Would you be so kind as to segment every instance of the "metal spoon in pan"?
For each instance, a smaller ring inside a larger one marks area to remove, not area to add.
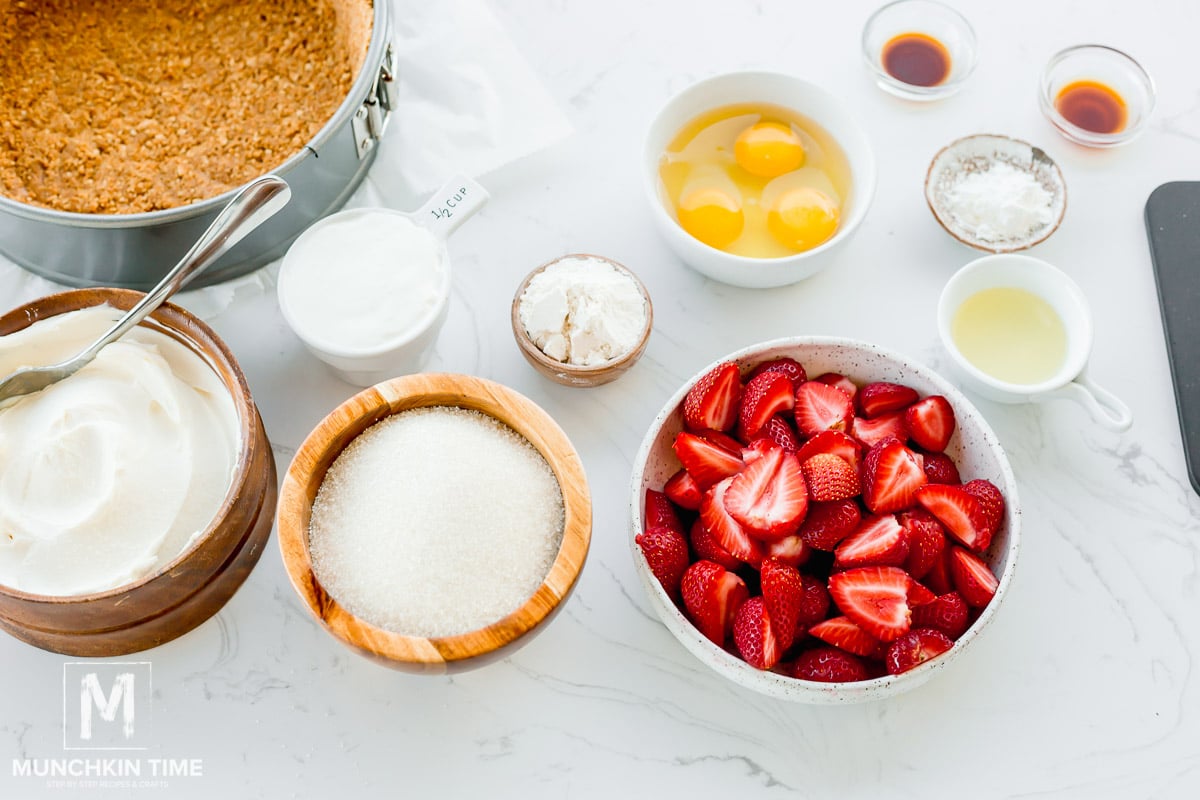
[[[39,391],[73,374],[93,360],[100,350],[136,326],[185,284],[287,204],[291,195],[290,186],[282,179],[268,174],[249,183],[230,201],[200,238],[169,273],[107,332],[79,354],[58,364],[38,367],[23,367],[0,381],[0,404],[13,398]]]

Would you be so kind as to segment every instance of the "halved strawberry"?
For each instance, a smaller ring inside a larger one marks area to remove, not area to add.
[[[903,412],[893,412],[888,414],[884,414],[872,419],[856,417],[851,422],[851,433],[865,446],[869,448],[892,436],[902,442],[908,439],[909,433]]]
[[[856,400],[857,405],[863,416],[870,418],[902,410],[919,400],[919,395],[913,388],[889,382],[873,382],[864,386],[859,390]]]
[[[763,597],[754,597],[743,603],[737,612],[733,630],[734,642],[743,659],[749,664],[759,669],[768,670],[778,663],[783,651],[778,642],[778,634],[766,607]]]
[[[672,598],[678,599],[680,592],[680,581],[689,564],[689,555],[686,541],[678,531],[662,526],[651,528],[638,535],[635,540],[642,552],[651,571]]]
[[[902,513],[898,516],[898,520],[908,533],[909,552],[903,567],[916,580],[921,580],[931,571],[938,562],[944,560],[946,541],[943,527],[930,513],[921,508],[916,508]]]
[[[701,633],[720,647],[724,646],[725,641],[732,629],[736,612],[749,596],[745,583],[739,576],[715,563],[701,560],[694,563],[685,571],[681,583],[682,598],[689,617]]]
[[[864,459],[863,472],[863,501],[870,512],[878,514],[904,510],[912,506],[916,500],[917,492],[928,480],[914,453],[895,439],[888,439],[871,448]]]
[[[810,635],[830,645],[860,656],[877,658],[883,655],[883,643],[862,629],[846,616],[839,616],[819,622],[808,629]]]
[[[748,464],[733,479],[724,495],[725,508],[733,518],[759,539],[775,540],[795,534],[807,512],[808,494],[800,466],[794,454],[785,453],[781,448],[771,447],[764,455]]]
[[[950,551],[949,566],[952,580],[957,591],[969,605],[979,608],[985,607],[993,598],[999,582],[986,563],[974,554],[960,547],[952,546]]]
[[[782,448],[766,438],[760,437],[741,449],[741,457],[744,464],[749,464],[756,460],[762,456]]]
[[[793,385],[793,390],[807,380],[807,374],[803,366],[797,361],[787,356],[770,361],[761,363],[753,369],[749,376],[751,380],[764,372],[778,372],[787,376]]]
[[[787,670],[792,677],[802,680],[830,683],[851,682],[866,680],[869,676],[866,666],[855,656],[832,647],[820,647],[802,652]]]
[[[796,452],[800,446],[796,435],[792,428],[786,421],[779,417],[772,417],[763,427],[757,436],[756,441],[766,440],[777,445],[787,452]]]
[[[877,565],[882,566],[899,566],[905,563],[909,550],[908,534],[894,516],[889,514],[864,519],[854,533],[838,545],[835,551],[834,568],[839,569]]]
[[[820,383],[838,388],[842,391],[853,401],[856,397],[858,390],[858,386],[850,379],[844,375],[838,373],[828,372],[820,375],[812,380]]]
[[[1005,508],[1005,501],[1003,495],[997,487],[986,479],[975,479],[963,485],[963,489],[980,501],[986,526],[989,532],[988,540],[990,544],[990,537],[999,527],[1003,520]]]
[[[934,602],[914,607],[912,617],[914,626],[933,628],[941,631],[953,640],[957,640],[968,628],[970,612],[967,604],[960,594],[954,591],[940,595]]]
[[[853,403],[847,395],[839,389],[819,382],[810,381],[800,385],[795,394],[794,418],[798,430],[803,436],[810,437],[826,430],[845,430],[853,416]]]
[[[764,541],[762,545],[765,557],[773,558],[780,562],[793,567],[797,567],[807,562],[812,552],[797,533],[774,541]]]
[[[827,453],[819,453],[802,462],[802,469],[810,497],[813,501],[824,502],[845,500],[858,495],[861,491],[858,474],[854,467],[843,459],[835,455]]]
[[[961,484],[961,479],[954,461],[944,453],[936,452],[922,453],[923,459],[923,468],[930,483],[956,485]]]
[[[685,424],[694,431],[710,430],[727,431],[732,429],[737,420],[738,406],[742,391],[740,371],[736,363],[726,362],[716,366],[698,380],[686,395],[683,408]]]
[[[941,631],[930,628],[917,628],[909,632],[892,643],[888,648],[885,658],[885,663],[889,674],[901,674],[946,652],[953,647],[953,642]]]
[[[730,452],[736,454],[741,452],[744,446],[742,442],[727,433],[713,430],[697,431],[697,435],[711,443],[717,445]]]
[[[837,502],[823,503],[812,503],[798,533],[805,544],[817,550],[832,552],[841,541],[854,532],[862,519],[858,504],[851,499]]]
[[[910,608],[915,609],[928,604],[935,602],[938,595],[917,581],[913,580],[910,585],[908,596],[908,601]]]
[[[837,607],[857,625],[881,641],[890,642],[907,632],[911,623],[911,613],[908,600],[911,578],[901,569],[888,566],[873,566],[853,569],[831,575],[829,579],[830,594]]]
[[[951,592],[954,588],[949,568],[951,545],[948,538],[943,549],[942,557],[936,560],[922,579],[923,584],[939,596]]]
[[[947,399],[940,395],[931,395],[920,400],[909,407],[905,413],[905,418],[913,441],[926,450],[937,452],[943,451],[947,446],[955,428],[956,421],[953,409]]]
[[[730,570],[740,567],[743,562],[733,556],[720,545],[704,526],[701,520],[697,519],[692,526],[689,536],[692,551],[697,560],[706,560],[714,562]]]
[[[776,414],[792,410],[795,403],[795,393],[791,382],[787,376],[780,372],[769,371],[761,373],[747,384],[744,390],[739,411],[739,424],[738,431],[742,440],[747,443],[753,440]]]
[[[801,611],[801,605],[804,599],[804,586],[801,575],[795,568],[781,563],[773,559],[767,558],[762,563],[760,574],[760,583],[762,596],[780,652],[787,650],[793,641]]]
[[[703,498],[703,491],[688,472],[684,469],[681,469],[664,484],[664,494],[677,505],[688,510],[698,510]]]
[[[673,448],[681,463],[702,490],[706,489],[724,478],[735,474],[742,469],[743,463],[738,452],[732,452],[704,437],[684,431],[679,433],[673,444]]]
[[[853,438],[842,431],[828,430],[823,431],[808,439],[797,452],[797,456],[802,463],[816,454],[828,453],[842,458],[857,470],[863,449],[862,445]]]
[[[700,509],[700,520],[706,529],[726,552],[738,559],[757,567],[763,558],[763,551],[758,542],[750,536],[737,520],[730,515],[726,508],[726,493],[734,478],[727,478],[714,486],[705,496]]]
[[[665,527],[682,534],[684,530],[674,506],[664,493],[647,488],[645,495],[645,529],[651,529],[657,527]]]
[[[824,620],[828,613],[831,601],[825,582],[813,576],[801,573],[802,593],[799,614],[797,620],[797,631],[807,628]]]
[[[949,533],[964,545],[978,551],[984,551],[990,543],[992,533],[982,504],[979,499],[961,487],[937,484],[929,484],[921,488],[917,495],[918,502],[938,519]]]

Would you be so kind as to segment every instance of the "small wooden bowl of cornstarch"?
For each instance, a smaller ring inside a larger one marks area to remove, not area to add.
[[[336,638],[359,653],[397,670],[430,674],[466,671],[509,655],[544,629],[574,588],[587,556],[591,534],[591,501],[582,462],[566,435],[546,412],[516,391],[482,378],[449,374],[415,374],[380,383],[355,395],[334,410],[310,433],[291,463],[280,492],[277,519],[281,554],[292,585],[309,611]]]
[[[594,387],[614,381],[632,367],[646,349],[653,325],[653,310],[648,291],[632,271],[612,259],[589,254],[568,254],[541,265],[526,276],[514,295],[511,312],[513,334],[521,353],[534,369],[556,383],[576,387]]]
[[[937,221],[952,237],[973,248],[992,253],[1008,253],[1027,249],[1047,239],[1060,225],[1066,210],[1066,185],[1060,168],[1044,151],[1023,140],[1000,135],[978,134],[956,140],[939,151],[928,168],[925,184],[925,198]]]

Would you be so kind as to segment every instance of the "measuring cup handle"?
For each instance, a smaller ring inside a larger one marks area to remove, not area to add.
[[[1061,397],[1073,400],[1086,408],[1095,420],[1109,429],[1118,432],[1127,430],[1132,425],[1133,415],[1128,406],[1113,394],[1090,380],[1085,374],[1081,374],[1072,382],[1043,396],[1045,398]]]
[[[445,240],[464,222],[485,205],[489,198],[488,192],[480,185],[470,178],[460,174],[453,177],[437,190],[423,206],[412,215],[413,219],[436,235],[440,240]]]

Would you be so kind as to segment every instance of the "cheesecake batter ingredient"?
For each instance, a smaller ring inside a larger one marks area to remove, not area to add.
[[[442,244],[431,232],[403,216],[386,210],[366,208],[345,212],[312,227],[289,249],[279,281],[279,295],[294,326],[323,349],[360,352],[390,347],[407,335],[424,329],[446,300],[449,268]]]
[[[216,515],[231,485],[239,446],[239,422],[231,396],[212,369],[197,354],[167,335],[141,325],[101,351],[93,362],[71,377],[0,407],[0,584],[31,593],[65,596],[101,591],[125,585],[165,566],[182,552]],[[8,374],[21,366],[51,364],[72,356],[110,327],[121,313],[109,306],[100,306],[44,319],[21,331],[0,338],[0,374]]]
[[[310,526],[310,547],[314,572],[324,588],[351,613],[379,627],[412,636],[451,636],[483,628],[516,610],[533,595],[553,565],[562,540],[565,515],[561,491],[549,464],[525,438],[495,419],[474,410],[437,406],[409,410],[384,419],[360,434],[332,463],[315,497]]]
[[[369,45],[373,11],[369,0],[0,0],[0,194],[21,202],[72,212],[120,214],[169,209],[213,197],[275,168],[303,149],[346,99]]]
[[[605,260],[592,257],[567,256],[552,263],[533,277],[522,295],[519,306],[519,319],[535,345],[548,356],[560,362],[584,366],[600,365],[623,356],[637,346],[646,323],[646,302],[634,280]]]

